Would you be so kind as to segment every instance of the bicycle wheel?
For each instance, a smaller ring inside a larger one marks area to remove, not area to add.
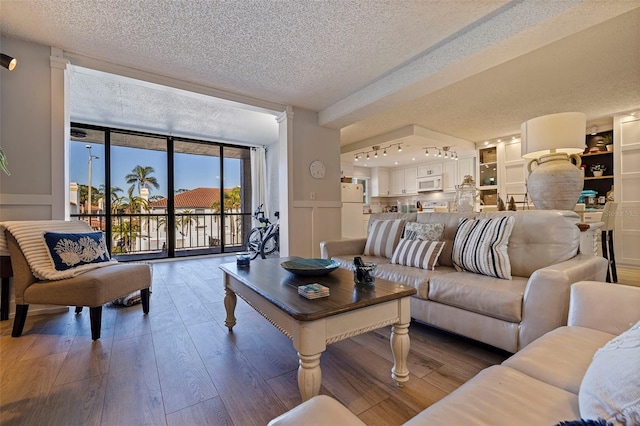
[[[263,241],[260,254],[263,259],[270,255],[279,256],[279,233],[275,233],[270,235]]]
[[[261,246],[262,234],[261,229],[256,227],[251,230],[247,238],[247,242],[246,246],[247,250],[251,255],[251,260],[253,260],[259,255],[261,250]]]

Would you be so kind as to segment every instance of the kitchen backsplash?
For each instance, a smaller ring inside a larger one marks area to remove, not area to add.
[[[455,193],[435,192],[437,193],[421,194],[411,196],[389,197],[372,197],[370,206],[363,206],[364,213],[381,213],[390,210],[393,206],[397,207],[399,202],[402,204],[408,204],[415,207],[419,200],[423,208],[426,208],[438,206],[448,206],[449,202],[453,202],[455,198]]]

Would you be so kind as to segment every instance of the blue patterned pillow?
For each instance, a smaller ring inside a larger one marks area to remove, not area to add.
[[[77,233],[67,233],[45,232],[43,236],[56,270],[62,271],[86,264],[106,262],[110,260],[103,233],[101,232]]]

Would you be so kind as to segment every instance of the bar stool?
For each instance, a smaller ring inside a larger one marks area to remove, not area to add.
[[[614,244],[613,233],[615,226],[616,214],[618,203],[614,202],[606,202],[602,215],[602,221],[604,224],[602,227],[601,241],[602,245],[602,254],[609,262],[606,279],[607,282],[617,282],[617,274],[614,251]]]

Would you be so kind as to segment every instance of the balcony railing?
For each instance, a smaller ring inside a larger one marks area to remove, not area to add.
[[[175,237],[174,246],[177,257],[192,254],[231,252],[245,249],[246,236],[251,228],[251,215],[246,213],[178,213],[175,216]],[[144,255],[144,257],[165,257],[168,249],[167,230],[168,214],[158,213],[137,213],[133,214],[111,214],[111,252],[114,257],[131,259]],[[107,218],[105,214],[75,214],[71,217],[86,221],[94,229],[106,232],[107,228]]]

